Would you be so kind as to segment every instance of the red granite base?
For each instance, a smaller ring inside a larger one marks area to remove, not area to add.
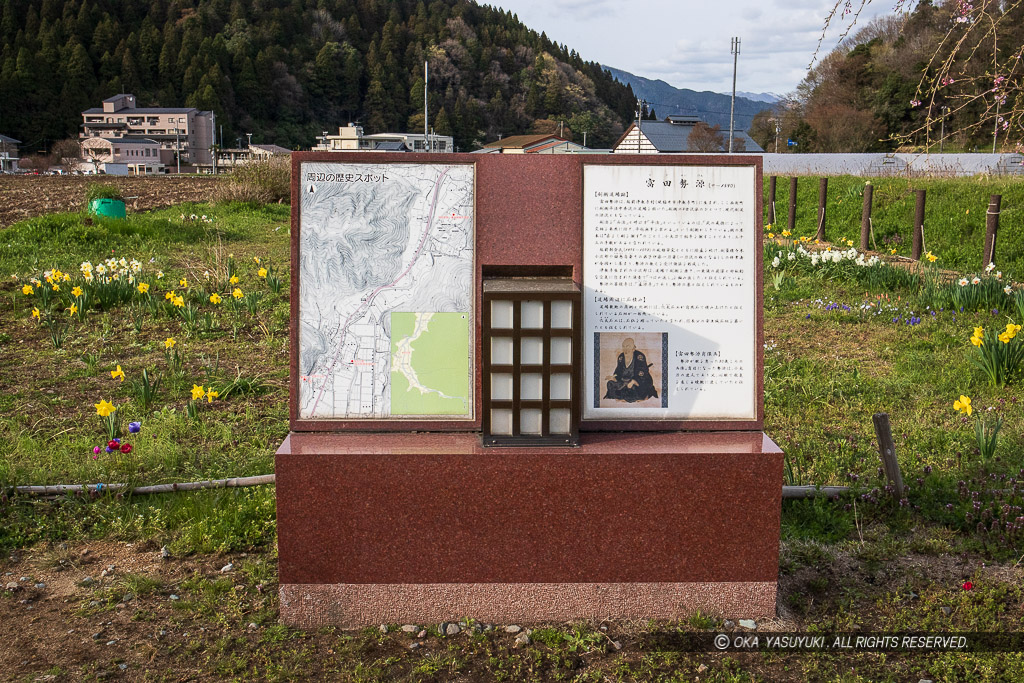
[[[583,434],[581,448],[484,449],[476,434],[291,434],[278,451],[276,465],[281,618],[287,624],[356,626],[386,622],[428,621],[467,617],[496,622],[583,618],[679,618],[696,611],[758,618],[772,615],[777,573],[782,474],[782,451],[760,432]]]
[[[289,625],[309,629],[329,625],[352,628],[373,624],[410,623],[421,624],[457,621],[470,615],[477,621],[501,624],[547,621],[637,619],[676,619],[694,613],[742,618],[763,619],[775,616],[776,582],[684,583],[548,584],[477,583],[437,584],[285,584],[280,586],[280,620]]]

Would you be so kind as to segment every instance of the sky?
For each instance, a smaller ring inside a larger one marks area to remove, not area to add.
[[[585,61],[594,61],[651,79],[660,79],[675,87],[731,93],[733,61],[730,51],[731,37],[736,36],[742,40],[737,68],[737,91],[784,95],[793,91],[803,78],[821,35],[824,21],[836,0],[722,0],[703,2],[687,0],[477,0],[515,13],[525,25],[578,52]],[[864,6],[857,26],[880,14],[892,14],[895,0],[876,0]],[[822,57],[835,47],[841,31],[830,30],[822,44]],[[862,0],[851,0],[855,12]]]

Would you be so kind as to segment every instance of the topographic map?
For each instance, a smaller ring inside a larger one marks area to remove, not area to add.
[[[471,344],[474,269],[473,248],[474,169],[471,165],[402,164],[304,163],[301,168],[299,262],[299,414],[301,419],[472,417]]]

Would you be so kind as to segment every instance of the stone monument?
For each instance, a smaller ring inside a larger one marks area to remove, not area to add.
[[[761,159],[747,156],[393,155],[354,152],[293,154],[290,428],[276,459],[281,619],[305,627],[438,622],[466,617],[500,623],[581,618],[679,618],[694,612],[749,617],[774,616],[783,460],[780,449],[763,433],[761,207]]]

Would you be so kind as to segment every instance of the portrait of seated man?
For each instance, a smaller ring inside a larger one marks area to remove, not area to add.
[[[648,363],[645,354],[636,348],[633,338],[626,338],[623,342],[622,351],[618,356],[617,363],[614,374],[606,377],[607,383],[607,391],[604,398],[632,403],[658,397],[650,371],[654,363]]]

